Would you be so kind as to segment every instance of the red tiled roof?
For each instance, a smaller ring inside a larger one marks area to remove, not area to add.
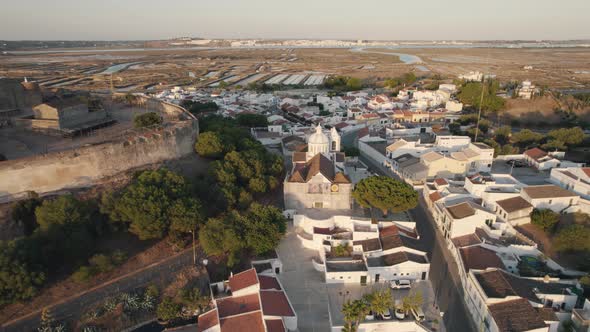
[[[472,269],[477,270],[484,270],[487,268],[496,268],[505,269],[505,267],[501,260],[494,251],[485,248],[480,246],[474,246],[470,247],[460,248],[460,252],[464,266],[467,271]]]
[[[267,328],[267,332],[284,332],[287,330],[286,329],[283,323],[282,319],[266,319],[265,322]]]
[[[234,296],[216,300],[220,318],[246,313],[258,310],[261,308],[259,298],[257,293],[236,297]]]
[[[325,228],[315,227],[313,229],[313,233],[315,234],[330,235],[331,233],[330,229],[329,228]]]
[[[451,240],[455,246],[455,247],[460,248],[469,246],[482,243],[482,241],[477,234],[473,233],[461,236],[452,238]]]
[[[260,275],[259,276],[258,275],[260,282],[260,287],[263,291],[264,290],[270,289],[281,290],[281,287],[278,281],[275,277]]]
[[[349,124],[345,122],[340,122],[342,123],[339,123],[333,126],[337,129],[341,129],[346,127],[350,125]]]
[[[437,191],[434,192],[430,194],[429,195],[430,200],[433,202],[435,202],[442,198],[442,195]]]
[[[584,167],[586,168],[582,168],[582,170],[586,175],[586,176],[590,177],[590,167]]]
[[[221,328],[221,332],[234,332],[238,331],[243,332],[265,332],[265,328],[262,314],[259,310],[254,312],[243,315],[234,316],[222,319],[220,324]]]
[[[547,327],[547,325],[536,310],[532,306],[528,300],[522,298],[520,299],[512,300],[489,305],[489,310],[500,332],[514,332],[534,330]]]
[[[198,329],[199,331],[203,331],[208,329],[214,326],[219,324],[218,312],[216,308],[205,313],[200,315],[198,318]]]
[[[253,285],[258,284],[258,278],[256,272],[254,268],[236,274],[229,278],[229,283],[230,289],[234,292],[248,287]]]
[[[437,178],[433,181],[438,185],[440,186],[444,185],[446,185],[449,183],[443,178]]]
[[[295,316],[295,315],[289,304],[289,302],[284,292],[282,291],[270,291],[260,291],[260,296],[262,304],[262,310],[265,315],[278,316]]]
[[[537,160],[547,155],[547,152],[546,152],[536,147],[525,151],[524,152],[523,154],[526,155],[535,160]]]

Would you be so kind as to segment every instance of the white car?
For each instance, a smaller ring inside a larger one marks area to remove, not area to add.
[[[365,316],[365,320],[370,321],[374,320],[375,318],[375,316],[373,312],[372,311],[368,311],[370,312]]]
[[[416,320],[420,322],[421,322],[425,320],[425,316],[421,308],[415,308],[417,309],[412,309],[411,312],[415,319]]]
[[[396,300],[395,302],[395,306],[394,313],[395,317],[399,320],[404,320],[406,316],[406,314],[402,307],[402,304],[401,300]]]
[[[390,287],[393,289],[404,289],[411,288],[411,281],[409,280],[405,280],[401,279],[403,280],[392,280],[390,283]]]
[[[388,310],[386,311],[382,314],[380,315],[383,320],[390,320],[392,319],[391,310]]]

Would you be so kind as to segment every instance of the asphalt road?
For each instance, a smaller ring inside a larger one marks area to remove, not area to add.
[[[155,281],[170,282],[176,277],[177,272],[193,264],[192,250],[188,249],[183,252],[171,257],[164,261],[157,262],[143,269],[124,276],[117,280],[102,286],[98,286],[81,294],[70,297],[50,307],[53,317],[59,320],[68,319],[78,316],[91,305],[114,295],[132,290]],[[2,332],[19,331],[35,331],[39,324],[40,313],[39,311],[33,314],[18,318],[9,322],[3,323],[2,328]]]
[[[419,206],[409,211],[415,223],[421,240],[426,246],[430,263],[430,268],[429,277],[435,291],[436,299],[441,311],[444,312],[443,320],[447,331],[459,332],[468,331],[477,331],[470,315],[468,315],[463,299],[463,290],[455,261],[451,256],[449,249],[445,245],[442,236],[436,227],[431,215],[420,195]],[[361,157],[359,158],[373,170],[371,171],[384,175],[390,176],[399,179],[394,173],[379,165],[376,165],[365,158]]]

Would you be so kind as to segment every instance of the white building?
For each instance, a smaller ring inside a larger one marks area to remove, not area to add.
[[[573,192],[564,189],[558,186],[550,184],[551,185],[545,185],[529,186],[522,189],[521,193],[522,197],[536,209],[549,209],[557,213],[561,213],[568,209],[573,208],[578,205],[579,196]]]
[[[551,169],[550,178],[551,182],[567,190],[569,190],[577,194],[587,200],[590,200],[590,167],[569,167],[567,168],[555,168]]]

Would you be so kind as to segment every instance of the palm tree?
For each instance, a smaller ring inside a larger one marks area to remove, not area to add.
[[[347,332],[356,332],[357,328],[361,321],[368,312],[370,308],[364,300],[356,300],[352,301],[348,300],[347,302],[343,304],[342,311],[344,315],[344,319],[346,324],[343,330]]]
[[[365,298],[369,306],[371,311],[372,311],[376,314],[382,315],[388,312],[394,306],[394,302],[391,294],[388,288],[380,291],[375,291],[369,294],[367,294]]]
[[[402,307],[404,311],[408,312],[413,309],[415,310],[422,306],[423,302],[423,298],[421,293],[422,292],[418,291],[416,292],[407,296],[403,298],[402,303]]]

